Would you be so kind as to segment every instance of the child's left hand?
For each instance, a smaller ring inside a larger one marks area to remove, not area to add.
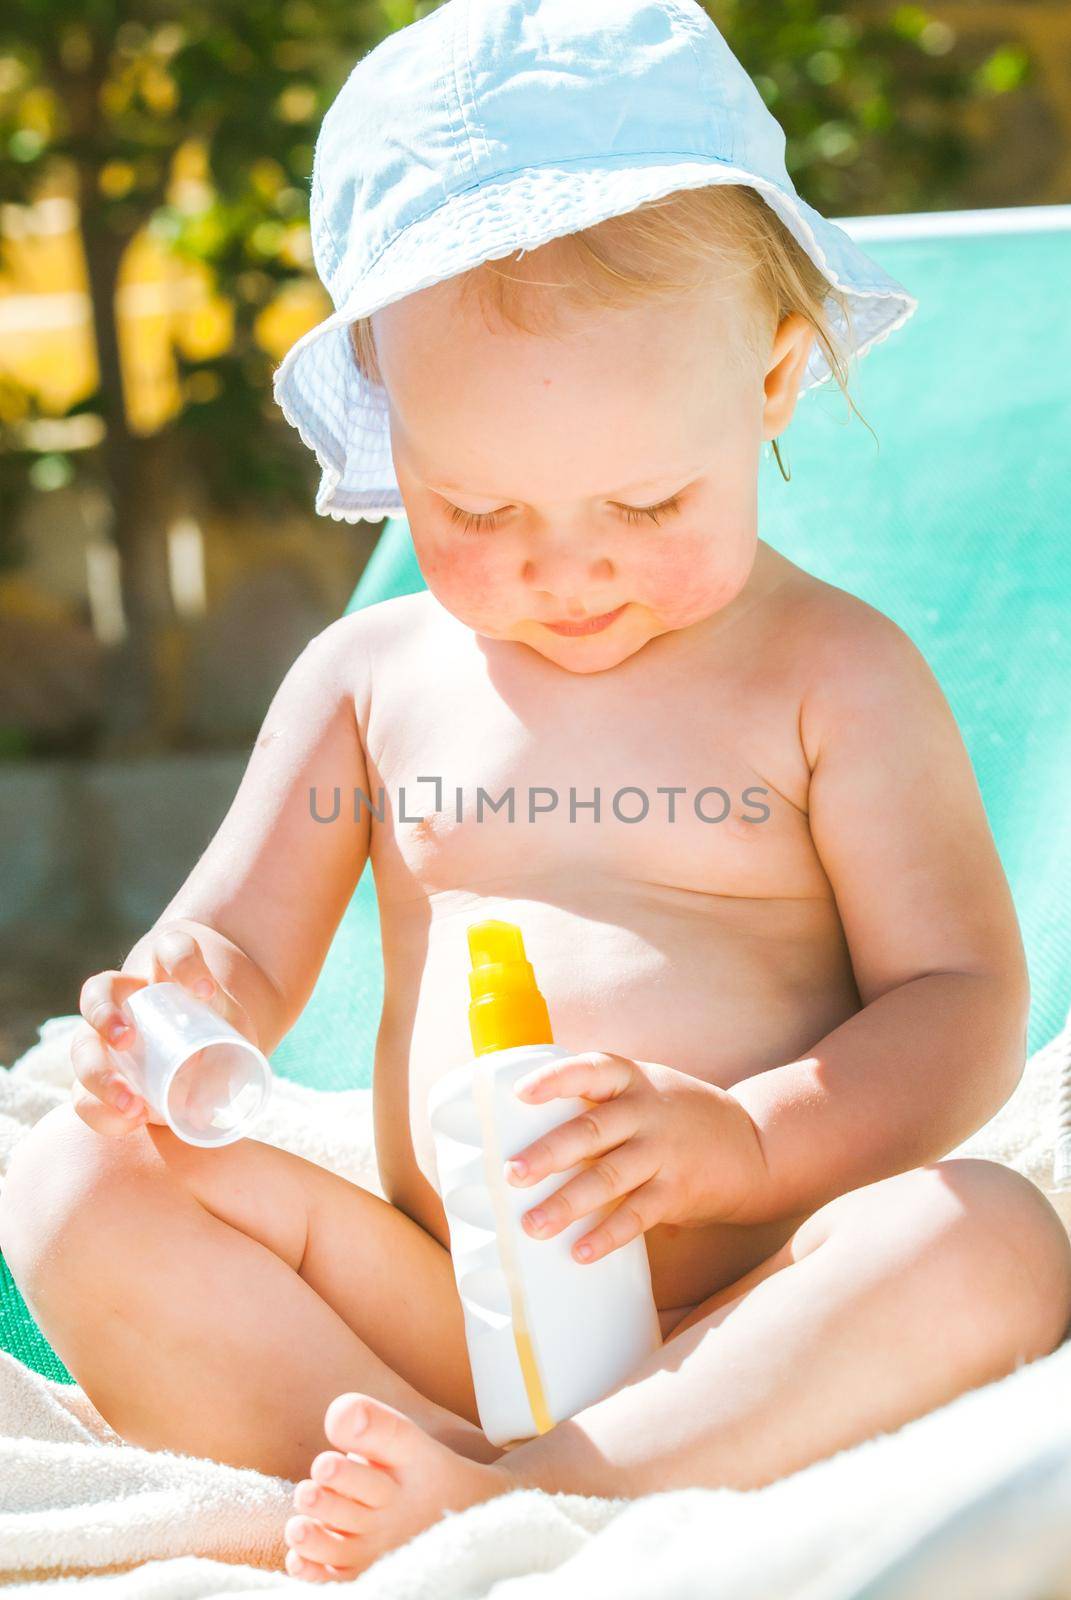
[[[504,1165],[508,1182],[524,1187],[590,1158],[592,1164],[522,1216],[524,1230],[533,1238],[551,1238],[570,1223],[615,1200],[619,1202],[597,1227],[576,1241],[571,1254],[581,1262],[595,1261],[661,1222],[695,1226],[729,1219],[767,1175],[758,1132],[743,1105],[725,1090],[670,1067],[613,1054],[591,1051],[555,1061],[519,1079],[513,1090],[525,1103],[540,1104],[555,1098],[579,1096],[596,1104],[528,1145]]]

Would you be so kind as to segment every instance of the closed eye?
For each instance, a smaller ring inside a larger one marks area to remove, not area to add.
[[[627,523],[633,525],[647,519],[659,526],[663,516],[675,514],[680,508],[680,496],[676,495],[653,506],[639,508],[617,505],[617,509],[621,511]],[[502,513],[473,514],[456,507],[450,507],[450,519],[467,533],[477,533],[490,531],[497,526]]]
[[[673,496],[651,507],[639,508],[622,506],[618,508],[625,514],[626,520],[631,523],[642,521],[645,517],[649,518],[658,525],[662,516],[674,515],[679,509],[680,503],[680,496]]]

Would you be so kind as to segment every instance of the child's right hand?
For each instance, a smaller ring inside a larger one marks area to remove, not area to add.
[[[123,1051],[132,1047],[136,1030],[120,1009],[128,995],[150,983],[171,981],[179,984],[200,1001],[224,1011],[224,996],[195,937],[185,930],[170,929],[146,940],[141,951],[142,965],[151,967],[153,977],[111,969],[91,976],[82,986],[78,1007],[85,1021],[73,1034],[70,1049],[76,1081],[71,1094],[76,1112],[94,1131],[120,1138],[148,1121],[165,1126],[163,1118],[150,1110],[142,1097],[117,1067],[108,1047]]]

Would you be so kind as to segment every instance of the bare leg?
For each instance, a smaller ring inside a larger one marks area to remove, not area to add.
[[[167,1448],[298,1480],[323,1444],[326,1405],[341,1391],[359,1388],[395,1406],[454,1448],[488,1461],[498,1456],[477,1427],[461,1312],[448,1253],[429,1234],[386,1202],[310,1162],[249,1138],[215,1151],[189,1147],[163,1127],[142,1128],[118,1141],[93,1132],[65,1105],[43,1117],[14,1153],[0,1203],[0,1243],[16,1281],[49,1340],[102,1414],[124,1438],[147,1449]]]
[[[287,1523],[288,1570],[302,1576],[351,1574],[443,1513],[515,1487],[626,1497],[683,1486],[758,1487],[876,1433],[890,1430],[1057,1347],[1071,1321],[1071,1245],[1055,1211],[1035,1187],[1009,1169],[984,1161],[953,1158],[852,1191],[816,1211],[772,1258],[695,1309],[624,1387],[541,1438],[519,1445],[493,1466],[461,1460],[402,1416],[360,1395],[341,1395],[329,1410],[325,1427],[336,1449],[313,1463],[312,1478],[295,1493],[300,1514]],[[357,1451],[388,1471],[349,1463],[345,1451]],[[358,1402],[357,1425],[346,1414]]]
[[[683,1321],[630,1385],[507,1458],[511,1474],[525,1483],[586,1493],[636,1495],[686,1485],[758,1487],[881,1431],[889,1431],[1056,1348],[1071,1321],[1071,1244],[1053,1208],[1025,1178],[993,1163],[953,1158],[842,1195],[809,1218],[771,1260],[708,1300]]]

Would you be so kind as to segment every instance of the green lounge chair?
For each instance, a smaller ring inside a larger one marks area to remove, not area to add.
[[[880,449],[831,384],[803,398],[786,440],[790,483],[764,460],[760,499],[762,535],[794,561],[885,611],[915,640],[940,680],[969,749],[1024,931],[1033,988],[1029,1049],[1036,1049],[1060,1031],[1071,1003],[1071,652],[1071,323],[1064,312],[1071,275],[1071,206],[971,213],[940,213],[842,222],[921,302],[913,320],[856,368],[852,393],[880,441]],[[334,1089],[369,1084],[382,996],[381,950],[373,878],[368,868],[342,920],[313,993],[299,1021],[272,1054],[273,1070],[305,1084]],[[389,521],[346,611],[424,588],[405,519]],[[0,1291],[0,1345],[49,1376],[70,1377],[34,1324],[5,1271]]]

